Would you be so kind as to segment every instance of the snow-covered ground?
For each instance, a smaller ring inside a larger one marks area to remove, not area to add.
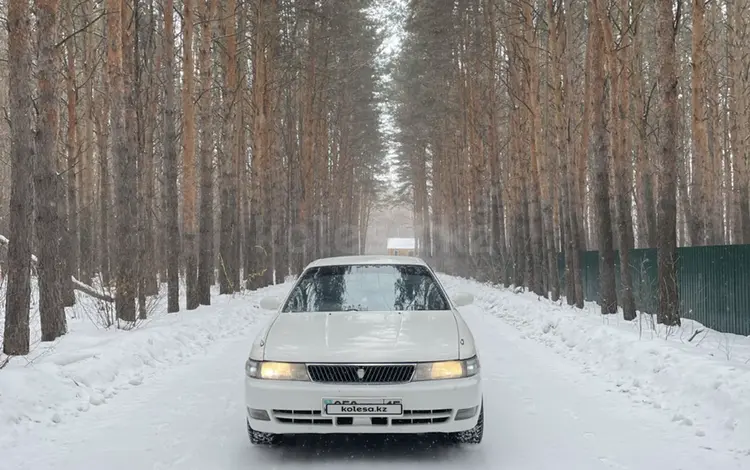
[[[148,377],[161,374],[172,365],[188,361],[192,356],[204,354],[209,345],[223,339],[240,335],[253,325],[257,317],[258,306],[248,301],[251,297],[242,293],[231,296],[219,296],[216,288],[212,306],[167,315],[165,292],[147,301],[148,320],[140,320],[132,330],[102,327],[114,317],[114,306],[77,293],[77,306],[66,309],[69,333],[52,343],[42,343],[35,292],[32,296],[31,335],[31,353],[26,357],[13,358],[0,372],[0,430],[9,429],[8,433],[0,432],[0,443],[22,430],[35,428],[38,423],[59,423],[87,411],[92,406],[102,405],[121,391],[140,385]],[[185,308],[183,285],[181,306]]]
[[[682,326],[669,328],[655,323],[655,316],[640,314],[635,322],[625,322],[620,315],[602,316],[598,305],[590,302],[581,310],[569,307],[562,301],[554,303],[529,293],[511,294],[507,291],[444,275],[443,282],[455,289],[465,289],[473,293],[486,313],[516,328],[523,337],[543,344],[559,355],[578,365],[581,372],[604,380],[610,390],[623,395],[635,405],[645,405],[670,416],[673,421],[701,436],[709,436],[724,442],[737,441],[735,450],[750,456],[750,337],[717,332],[691,320],[682,319]]]
[[[295,446],[267,449],[250,446],[245,431],[243,404],[243,366],[251,341],[269,315],[257,306],[262,295],[285,293],[289,283],[252,293],[215,297],[215,305],[173,315],[159,314],[133,331],[96,329],[88,315],[78,312],[70,322],[71,333],[50,346],[37,344],[29,359],[15,358],[0,374],[0,470],[178,469],[315,468],[387,468],[575,469],[689,470],[750,468],[750,339],[704,331],[689,342],[694,324],[669,332],[653,328],[647,315],[634,324],[600,316],[593,306],[580,311],[528,295],[441,275],[450,292],[467,291],[477,296],[475,304],[461,309],[479,344],[485,384],[486,425],[484,442],[478,446],[445,446],[418,439],[303,439]]]

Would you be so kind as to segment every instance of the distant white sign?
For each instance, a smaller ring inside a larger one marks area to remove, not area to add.
[[[415,250],[415,238],[388,238],[387,243],[387,249],[408,250]]]

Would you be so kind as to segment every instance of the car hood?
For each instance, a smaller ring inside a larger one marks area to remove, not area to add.
[[[295,362],[409,362],[455,360],[459,354],[458,328],[452,310],[442,311],[369,312],[331,312],[282,313],[275,320],[265,341],[264,350],[264,360]]]

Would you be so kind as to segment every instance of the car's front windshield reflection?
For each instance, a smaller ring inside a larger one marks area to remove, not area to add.
[[[306,271],[294,288],[283,309],[284,312],[302,312],[377,311],[438,310],[447,310],[451,307],[430,271],[426,267],[418,265],[397,265],[393,264],[371,265],[360,265],[316,266]]]

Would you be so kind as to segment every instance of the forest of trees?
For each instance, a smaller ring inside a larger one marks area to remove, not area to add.
[[[222,294],[269,285],[317,257],[358,252],[364,244],[368,217],[385,183],[384,139],[380,130],[382,86],[376,58],[382,39],[367,0],[2,0],[0,11],[8,26],[0,32],[4,63],[0,82],[5,90],[0,103],[6,115],[0,135],[2,153],[0,231],[7,246],[4,354],[20,356],[29,352],[30,272],[38,276],[42,341],[51,341],[67,332],[64,307],[75,303],[74,288],[107,300],[106,287],[112,287],[117,320],[131,323],[147,315],[145,299],[166,287],[169,313],[179,311],[179,289],[184,285],[188,310],[211,303],[211,285],[218,283]]]
[[[398,169],[403,193],[412,195],[420,252],[430,254],[438,268],[509,285],[525,286],[537,294],[584,306],[578,252],[598,249],[601,313],[616,313],[621,307],[626,320],[636,317],[628,255],[632,248],[658,248],[659,323],[679,324],[675,255],[677,246],[750,243],[750,108],[749,46],[750,2],[746,0],[574,0],[410,0],[405,22],[404,43],[393,73],[393,113],[397,121]],[[565,285],[561,285],[556,261],[560,252],[566,256]],[[621,292],[616,292],[615,251],[620,255]]]
[[[53,340],[66,332],[64,308],[75,302],[74,289],[107,299],[111,287],[118,320],[131,323],[147,315],[145,299],[166,288],[169,312],[179,311],[179,289],[185,285],[188,310],[211,303],[211,286],[218,282],[220,294],[266,286],[317,257],[362,252],[372,207],[389,192],[387,155],[391,138],[399,192],[412,204],[420,254],[443,271],[516,286],[580,307],[584,306],[578,252],[597,249],[600,254],[601,312],[623,311],[626,320],[636,317],[627,256],[630,248],[659,248],[659,323],[679,324],[675,261],[676,246],[750,243],[750,78],[748,69],[750,0],[406,0],[398,3],[374,0],[0,0],[0,14],[7,22],[0,35],[3,122],[0,129],[0,238],[7,247],[4,352],[10,356],[29,353],[30,273],[38,276],[43,341]],[[401,52],[385,67],[378,61],[389,7],[403,17]],[[566,255],[565,286],[557,273],[557,253]],[[619,250],[622,290],[616,292],[615,251]],[[384,111],[392,120],[393,136],[383,132]]]

